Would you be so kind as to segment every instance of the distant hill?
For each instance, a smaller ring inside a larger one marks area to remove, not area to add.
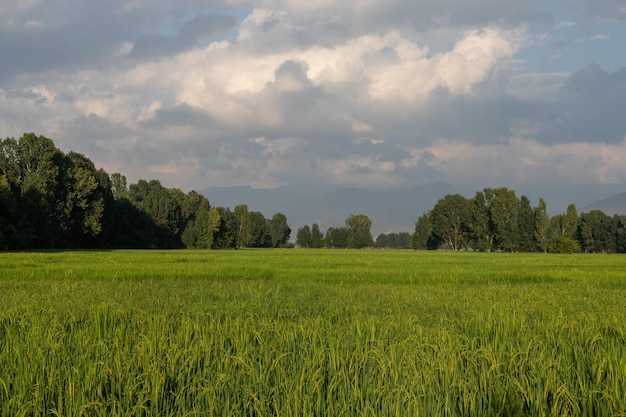
[[[238,204],[247,204],[250,211],[261,211],[268,219],[275,213],[280,212],[286,215],[294,238],[297,229],[305,224],[317,223],[323,233],[328,227],[343,226],[347,217],[352,214],[366,214],[372,221],[372,233],[375,238],[380,233],[407,231],[412,232],[418,216],[432,208],[438,200],[447,194],[459,192],[456,188],[444,182],[438,182],[402,190],[374,191],[361,188],[331,189],[320,186],[293,185],[269,189],[254,189],[250,187],[211,187],[199,192],[208,198],[212,206],[224,206],[233,209]]]
[[[584,207],[580,212],[587,212],[593,210],[600,210],[609,215],[619,214],[622,215],[626,215],[626,192],[622,192],[611,196],[605,199],[599,200],[592,203]]]

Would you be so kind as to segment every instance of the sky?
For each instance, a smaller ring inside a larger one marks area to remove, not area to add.
[[[315,0],[158,0],[0,0],[0,137],[18,137],[27,131],[51,137],[60,150],[82,152],[101,168],[126,175],[131,183],[141,179],[158,179],[166,186],[191,191],[213,186],[249,185],[259,189],[291,184],[319,184],[376,189],[407,188],[441,180],[471,191],[494,185],[524,190],[535,187],[623,186],[626,180],[626,4],[623,0]]]

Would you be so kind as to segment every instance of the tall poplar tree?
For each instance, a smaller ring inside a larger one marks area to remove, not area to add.
[[[545,202],[543,198],[540,198],[537,206],[534,211],[534,234],[535,242],[538,248],[546,254],[548,250],[549,240],[548,234],[549,222],[549,218],[547,212],[547,207]]]
[[[243,248],[248,246],[251,241],[252,237],[251,232],[251,221],[247,205],[243,204],[240,204],[235,207],[234,212],[235,222],[236,226],[235,241],[235,248]]]

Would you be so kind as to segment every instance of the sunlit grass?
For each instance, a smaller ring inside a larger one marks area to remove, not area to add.
[[[251,415],[346,415],[446,415],[623,415],[626,408],[626,258],[616,255],[491,254],[401,251],[279,250],[243,250],[237,251],[143,251],[0,253],[0,415],[104,415],[108,416]]]

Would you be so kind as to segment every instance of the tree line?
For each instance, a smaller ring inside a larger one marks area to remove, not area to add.
[[[620,215],[610,216],[599,210],[578,214],[575,204],[569,204],[565,213],[549,217],[545,201],[541,197],[537,206],[533,208],[527,196],[517,197],[515,191],[502,187],[500,188],[487,188],[477,192],[473,198],[466,198],[458,194],[448,194],[437,202],[433,208],[418,218],[413,236],[413,248],[418,249],[436,249],[443,247],[456,251],[461,250],[523,252],[541,252],[562,253],[585,252],[626,253],[626,216]]]
[[[374,242],[372,238],[371,231],[372,221],[366,214],[358,214],[356,215],[350,215],[345,221],[345,226],[341,227],[329,227],[324,235],[322,234],[317,223],[314,223],[310,228],[308,224],[298,229],[296,236],[296,242],[300,247],[307,248],[350,248],[359,249],[373,246]]]
[[[249,211],[244,203],[233,208],[211,207],[207,198],[194,191],[186,193],[176,188],[166,188],[157,180],[140,180],[135,184],[127,185],[126,177],[119,173],[108,174],[102,169],[97,169],[87,157],[76,152],[62,153],[51,139],[26,132],[19,140],[12,138],[0,139],[0,248],[6,250],[86,248],[213,248],[278,247],[287,243],[291,232],[285,215],[277,213],[267,220],[261,212]]]
[[[88,248],[212,248],[277,247],[288,245],[291,229],[284,214],[276,213],[268,220],[261,212],[249,211],[245,204],[237,205],[234,209],[211,206],[207,198],[194,191],[186,193],[176,188],[166,188],[157,180],[142,180],[128,186],[125,176],[119,173],[109,174],[96,166],[84,155],[74,152],[64,153],[58,150],[51,139],[26,132],[19,140],[10,137],[0,141],[0,250]],[[297,230],[296,243],[303,248],[363,248],[367,247],[429,249],[447,248],[452,250],[546,252],[626,252],[626,216],[609,216],[598,210],[578,214],[575,204],[570,204],[565,213],[549,217],[544,199],[534,208],[526,196],[517,197],[515,191],[503,187],[478,191],[471,199],[452,193],[439,200],[432,209],[418,217],[413,234],[403,233],[380,234],[374,242],[371,232],[372,221],[364,214],[350,215],[342,227],[329,227],[324,234],[317,224],[303,226]]]

